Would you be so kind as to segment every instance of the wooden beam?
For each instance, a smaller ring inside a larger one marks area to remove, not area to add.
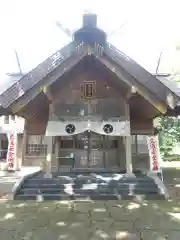
[[[122,68],[120,66],[116,66],[108,60],[103,57],[98,57],[99,60],[116,75],[129,86],[131,87],[134,86],[136,87],[138,93],[151,103],[155,108],[163,114],[164,114],[167,112],[167,108],[166,104],[160,101],[153,93],[149,92],[146,88],[141,85],[129,74]]]
[[[133,95],[137,93],[137,88],[135,86],[131,86],[125,97],[128,101]]]
[[[52,104],[53,98],[52,93],[50,87],[51,86],[44,86],[42,90],[45,95],[47,98],[50,104],[51,102]]]

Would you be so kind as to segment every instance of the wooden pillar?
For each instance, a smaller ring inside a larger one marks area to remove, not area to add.
[[[126,136],[125,139],[126,157],[126,170],[127,174],[132,174],[133,170],[132,169],[132,151],[131,146],[132,142],[131,140],[131,136]]]
[[[103,154],[103,167],[106,168],[106,161],[107,157],[106,152],[106,135],[102,135],[101,141],[103,142],[102,146],[103,150],[102,148],[103,152],[102,156]]]
[[[136,133],[135,138],[135,149],[136,159],[138,156],[138,135]]]
[[[118,163],[121,170],[125,170],[126,168],[126,161],[125,146],[125,136],[124,139],[121,135],[119,138],[118,136],[118,161],[119,159]]]
[[[13,162],[14,166],[13,167],[13,171],[17,171],[19,170],[18,165],[20,149],[19,137],[17,133],[12,133],[11,135],[10,133],[9,145],[10,143],[10,148],[12,148],[12,150],[10,150],[10,153],[11,151],[12,153],[14,148],[14,153],[12,156],[13,156]]]
[[[55,156],[56,166],[59,172],[60,165],[59,154],[59,152],[60,145],[59,138],[57,137],[55,137]]]
[[[53,150],[53,137],[51,136],[46,136],[45,139],[46,139],[47,149],[47,153],[45,161],[45,172],[44,177],[47,178],[52,178],[52,166]],[[50,121],[53,120],[54,114],[54,110],[53,97],[51,91],[49,87],[45,87],[44,86],[43,91],[49,101],[49,119]]]
[[[131,176],[133,175],[134,177],[132,166],[132,136],[130,135],[131,136],[126,136],[125,139],[125,146],[126,162],[126,172],[127,176]],[[126,120],[130,122],[130,114],[129,105],[126,101],[125,104],[125,114]]]
[[[53,149],[53,137],[51,136],[46,136],[47,152],[46,158],[45,161],[45,173],[44,177],[47,178],[52,178],[52,169],[51,171],[52,166],[50,165],[52,165]],[[52,120],[53,114],[53,103],[50,103],[49,106],[49,120]]]
[[[52,174],[51,167],[52,158],[53,142],[53,137],[49,136],[46,136],[46,141],[45,141],[47,145],[47,153],[45,161],[45,172],[44,177],[47,178],[52,178]]]
[[[27,125],[27,120],[25,120],[24,129],[22,141],[22,152],[21,159],[20,168],[24,165],[25,159],[26,151],[28,140]]]
[[[135,138],[135,164],[134,164],[137,169],[138,159],[139,156],[138,151],[138,136],[136,133]]]
[[[14,167],[15,171],[19,171],[21,169],[22,163],[22,157],[23,143],[22,145],[23,141],[23,136],[19,134],[17,134],[16,137],[16,153]]]

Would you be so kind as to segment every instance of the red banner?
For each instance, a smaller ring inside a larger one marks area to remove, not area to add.
[[[147,138],[148,144],[149,153],[150,163],[150,170],[152,171],[159,172],[161,171],[160,166],[160,160],[161,156],[160,155],[159,146],[158,137],[156,136],[152,136]]]
[[[9,134],[8,138],[9,142],[7,155],[6,160],[7,158],[8,168],[10,170],[14,170],[16,158],[16,148],[17,138],[16,134]]]

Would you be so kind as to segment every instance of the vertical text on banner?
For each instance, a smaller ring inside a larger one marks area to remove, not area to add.
[[[16,159],[16,155],[17,139],[17,135],[16,133],[12,133],[7,135],[8,137],[8,150],[6,159],[7,161],[8,166],[8,170],[15,170]]]
[[[148,148],[149,152],[150,164],[150,171],[157,172],[161,172],[160,161],[161,163],[161,158],[160,154],[159,145],[158,136],[148,136],[147,139]]]

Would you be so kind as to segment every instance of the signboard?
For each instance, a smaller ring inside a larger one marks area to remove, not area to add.
[[[160,162],[161,158],[160,154],[159,145],[158,136],[148,136],[147,139],[148,148],[149,152],[150,164],[150,171],[157,172],[161,172]]]
[[[16,133],[12,133],[7,135],[8,137],[8,142],[9,142],[8,146],[8,150],[6,159],[8,166],[8,170],[15,170],[16,159],[16,155],[17,139],[17,135]]]

